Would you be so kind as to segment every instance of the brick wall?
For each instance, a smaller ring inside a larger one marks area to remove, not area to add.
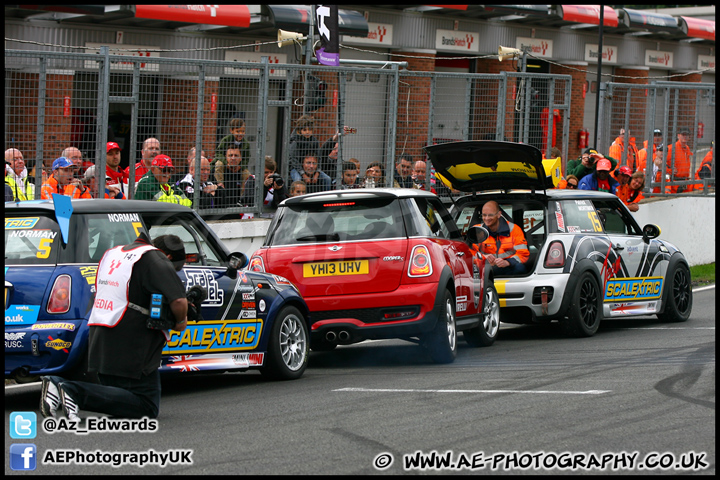
[[[429,78],[413,77],[404,77],[403,82],[410,85],[401,85],[399,90],[400,98],[398,106],[396,126],[397,130],[396,155],[395,162],[403,151],[411,156],[416,160],[424,159],[425,155],[422,149],[427,143],[427,138],[429,126],[430,89],[431,83]],[[408,70],[431,72],[435,71],[435,54],[408,52],[396,52],[400,57],[391,56],[391,61],[408,61]],[[413,93],[408,97],[408,90]],[[405,101],[409,98],[409,102]]]
[[[163,101],[159,105],[159,140],[162,147],[162,153],[170,156],[177,167],[185,167],[188,151],[195,145],[197,130],[197,105],[198,85],[197,80],[169,78],[165,80]],[[206,81],[204,95],[202,145],[206,154],[213,158],[216,145],[215,135],[217,123],[217,112],[211,112],[212,94],[218,92],[218,81]]]
[[[570,113],[568,149],[567,158],[562,159],[563,174],[568,160],[575,159],[581,155],[581,150],[578,146],[578,140],[579,132],[585,127],[584,123],[585,107],[585,98],[583,98],[583,87],[586,81],[586,66],[571,65],[561,66],[551,64],[550,68],[550,73],[555,74],[570,75],[572,78],[572,87],[570,105]],[[562,132],[556,132],[556,140],[558,145],[561,145],[562,137]],[[590,94],[589,89],[584,95]]]

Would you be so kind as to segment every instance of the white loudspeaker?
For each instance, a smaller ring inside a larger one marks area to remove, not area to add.
[[[498,51],[498,60],[501,61],[506,60],[512,58],[517,55],[522,55],[522,50],[514,48],[499,46]]]
[[[307,38],[303,34],[295,32],[291,32],[280,29],[279,28],[277,38],[277,44],[280,49],[284,46],[292,44],[294,41],[298,41]]]

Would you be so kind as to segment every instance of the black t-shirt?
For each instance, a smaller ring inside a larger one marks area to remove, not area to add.
[[[135,378],[150,374],[160,367],[162,349],[165,344],[165,338],[161,330],[148,329],[146,325],[147,316],[133,309],[128,308],[121,319],[115,327],[91,326],[89,333],[89,370],[104,374]],[[129,301],[146,308],[150,305],[151,293],[162,293],[168,304],[179,298],[185,298],[185,288],[170,262],[161,250],[151,250],[143,254],[133,267],[128,290]],[[136,248],[141,245],[148,245],[145,241],[140,239],[122,249]]]

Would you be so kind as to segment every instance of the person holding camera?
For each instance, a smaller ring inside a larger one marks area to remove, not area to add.
[[[266,156],[265,160],[263,186],[263,205],[272,209],[276,209],[279,203],[288,197],[283,178],[276,173],[277,165],[274,159],[270,156]],[[245,182],[241,203],[247,205],[253,205],[255,192],[255,176],[251,175]]]
[[[97,373],[99,384],[79,381],[69,381],[57,376],[43,376],[40,409],[44,417],[54,416],[61,408],[68,420],[79,421],[79,409],[102,413],[121,418],[158,417],[161,389],[160,368],[162,351],[169,336],[169,330],[182,331],[187,327],[187,322],[200,319],[200,304],[204,299],[201,294],[194,304],[189,304],[184,286],[177,274],[185,264],[185,250],[182,240],[174,235],[161,235],[151,243],[143,231],[133,243],[108,250],[99,262],[96,279],[96,295],[89,319],[88,352],[88,371]],[[162,295],[164,315],[157,319],[152,318],[151,309],[153,295]],[[195,285],[192,290],[203,289]]]
[[[610,172],[614,171],[618,164],[617,160],[611,157],[606,157],[601,154],[594,148],[587,148],[578,159],[567,161],[566,170],[567,175],[574,175],[580,181],[583,177],[596,171],[596,164],[599,159],[607,159],[611,165]]]

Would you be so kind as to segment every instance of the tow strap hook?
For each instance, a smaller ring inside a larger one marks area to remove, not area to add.
[[[541,305],[542,303],[541,311],[543,316],[546,316],[548,313],[548,292],[546,287],[543,287],[541,291]]]

